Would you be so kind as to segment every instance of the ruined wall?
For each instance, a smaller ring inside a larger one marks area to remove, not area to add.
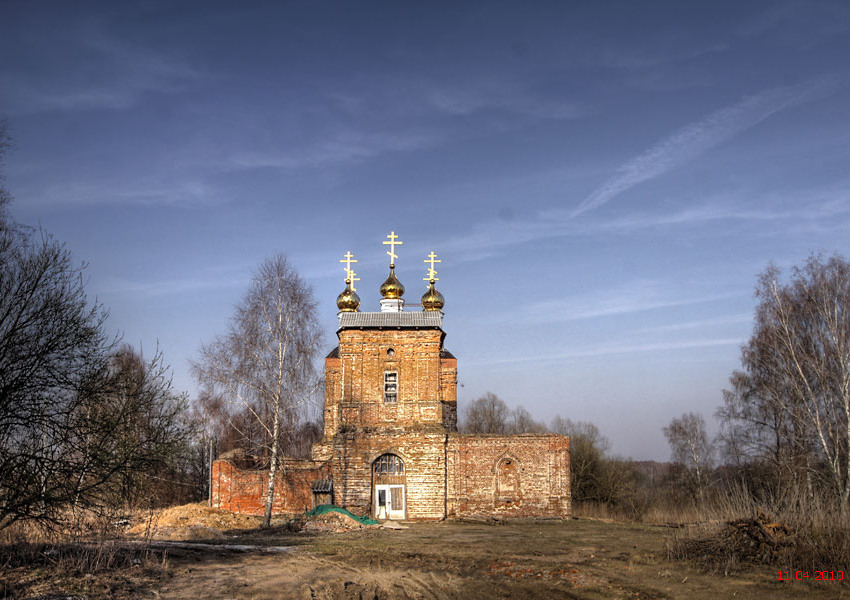
[[[448,436],[447,455],[447,511],[449,517],[484,516],[517,517],[537,517],[541,516],[568,517],[571,511],[569,438],[563,436],[531,434],[511,435],[470,435],[452,434]]]
[[[268,480],[268,470],[250,470],[240,469],[227,459],[214,461],[212,469],[212,506],[239,513],[257,515],[264,515]],[[273,514],[294,514],[312,508],[312,483],[318,479],[331,479],[330,465],[306,460],[284,459],[276,476]]]
[[[448,432],[457,432],[457,359],[450,355],[440,359],[440,380],[439,385],[442,408],[442,420],[444,428]]]
[[[405,492],[406,520],[435,520],[449,517],[491,516],[510,518],[533,517],[568,517],[571,512],[569,438],[556,435],[476,435],[446,434],[438,427],[420,430],[383,428],[379,433],[353,429],[340,432],[329,446],[316,446],[332,458],[329,462],[285,460],[285,476],[277,480],[274,509],[275,514],[300,512],[312,506],[311,483],[319,479],[333,479],[334,503],[362,516],[373,515],[373,463],[381,454],[393,454],[403,459]],[[240,469],[227,460],[219,460],[213,464],[213,506],[249,514],[263,514],[268,472]]]
[[[406,518],[410,520],[443,519],[445,512],[445,433],[438,430],[411,433],[401,430],[386,430],[375,436],[359,435],[353,431],[339,434],[335,442],[332,461],[336,503],[361,516],[371,515],[373,511],[373,481],[372,464],[376,458],[385,453],[398,455],[403,461],[405,469],[405,494]]]
[[[324,441],[327,442],[332,439],[339,427],[339,409],[341,397],[340,385],[341,373],[341,362],[338,356],[338,349],[325,358],[324,373],[324,386],[325,390],[324,413]]]

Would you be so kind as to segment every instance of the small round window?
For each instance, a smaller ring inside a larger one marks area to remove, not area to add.
[[[395,354],[395,350],[392,348],[388,348],[386,352],[389,357],[393,357]]]

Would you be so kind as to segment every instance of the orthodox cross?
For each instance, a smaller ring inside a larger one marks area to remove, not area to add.
[[[360,280],[360,278],[356,277],[356,273],[352,270],[349,270],[349,276],[348,281],[350,281],[350,285],[351,291],[356,291],[355,284],[355,282]]]
[[[391,234],[387,235],[388,241],[381,242],[385,245],[389,245],[391,250],[386,253],[390,256],[390,267],[393,268],[394,266],[394,261],[397,256],[394,252],[395,245],[401,245],[404,243],[401,241],[397,241],[398,237],[392,230]]]
[[[430,264],[426,278],[423,278],[424,281],[438,281],[438,278],[436,276],[437,271],[433,268],[435,263],[440,263],[442,260],[437,259],[433,249],[423,262]]]
[[[341,263],[346,263],[345,269],[346,273],[346,280],[352,280],[354,273],[351,268],[351,264],[358,262],[353,256],[349,250],[347,252],[343,259],[339,259]]]

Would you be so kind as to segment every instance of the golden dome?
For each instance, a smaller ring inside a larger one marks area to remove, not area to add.
[[[424,311],[441,311],[445,304],[445,301],[443,296],[434,286],[435,281],[432,279],[428,288],[422,297],[421,302]]]
[[[388,299],[398,299],[403,296],[405,289],[395,275],[393,264],[390,267],[390,273],[387,279],[380,287],[380,292],[383,298]]]
[[[337,305],[340,312],[355,312],[359,309],[360,300],[359,296],[351,289],[351,284],[350,280],[346,280],[346,289],[337,297]]]

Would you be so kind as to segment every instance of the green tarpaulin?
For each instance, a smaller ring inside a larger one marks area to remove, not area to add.
[[[365,517],[360,517],[353,514],[347,510],[333,505],[326,505],[320,505],[306,512],[306,516],[315,516],[332,512],[340,513],[358,521],[359,522],[365,525],[375,525],[379,524],[379,521]]]

